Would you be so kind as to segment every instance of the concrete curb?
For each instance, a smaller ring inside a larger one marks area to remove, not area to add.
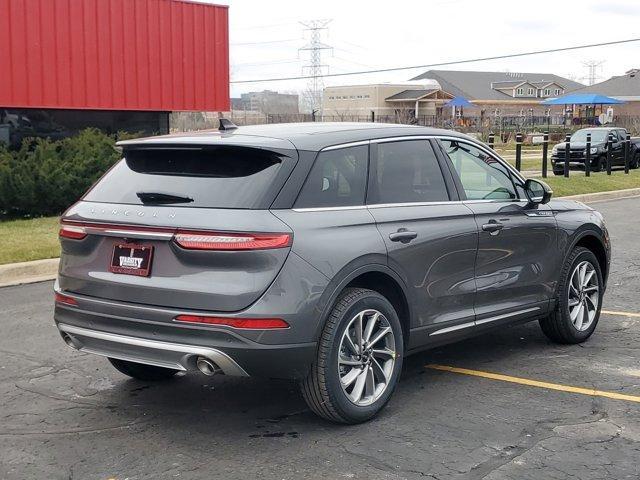
[[[0,287],[32,283],[51,280],[56,278],[58,270],[59,258],[39,260],[34,261],[0,265]],[[570,200],[576,200],[585,203],[589,203],[640,196],[640,188],[628,189],[560,197],[559,198]]]
[[[627,198],[640,196],[640,188],[633,188],[629,189],[617,190],[611,191],[576,195],[561,197],[558,198],[572,200],[576,200],[585,203],[590,203],[608,200]]]
[[[50,280],[55,279],[58,271],[59,258],[48,259],[0,265],[0,287],[3,287]]]

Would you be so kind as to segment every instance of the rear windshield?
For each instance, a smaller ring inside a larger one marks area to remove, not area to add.
[[[275,195],[275,185],[286,156],[259,149],[242,147],[223,147],[205,148],[173,148],[125,150],[125,158],[110,170],[84,197],[85,201],[128,204],[170,204],[178,206],[217,208],[240,208],[245,209],[266,208]]]

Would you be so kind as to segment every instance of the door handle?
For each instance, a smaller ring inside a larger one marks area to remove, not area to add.
[[[401,228],[396,232],[389,234],[389,239],[394,242],[408,243],[417,237],[417,232],[410,231],[404,228]]]
[[[482,226],[482,230],[488,232],[493,235],[499,233],[499,231],[503,229],[504,225],[494,220],[490,220],[489,223],[483,224]]]

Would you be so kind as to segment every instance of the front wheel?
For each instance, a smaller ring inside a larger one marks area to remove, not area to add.
[[[312,411],[322,417],[335,422],[353,424],[367,421],[376,415],[388,402],[397,384],[402,365],[403,353],[403,338],[401,325],[395,309],[387,299],[375,291],[359,288],[348,288],[341,294],[331,312],[321,335],[316,359],[309,374],[301,383],[302,394]]]
[[[629,166],[630,169],[638,169],[640,165],[640,152],[639,152],[635,154]]]
[[[560,281],[558,285],[558,303],[554,312],[539,321],[542,330],[546,336],[554,342],[566,344],[574,344],[584,342],[593,334],[599,319],[603,293],[603,279],[601,269],[597,259],[591,251],[582,247],[577,247],[571,253],[562,269]]]

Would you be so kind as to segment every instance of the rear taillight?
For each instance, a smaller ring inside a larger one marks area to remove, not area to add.
[[[77,240],[84,239],[87,235],[85,228],[83,226],[79,226],[66,224],[61,224],[59,232],[59,236],[64,238]]]
[[[56,292],[55,295],[55,302],[58,303],[70,306],[78,306],[78,305],[77,301],[73,298]]]
[[[180,322],[228,326],[240,329],[278,329],[289,328],[289,324],[283,320],[278,318],[230,318],[210,316],[192,315],[183,314],[185,315],[179,315],[173,320]]]
[[[174,237],[176,243],[183,248],[197,250],[246,250],[269,249],[281,248],[290,246],[291,242],[291,234],[255,234],[215,233],[191,232],[179,231]]]

